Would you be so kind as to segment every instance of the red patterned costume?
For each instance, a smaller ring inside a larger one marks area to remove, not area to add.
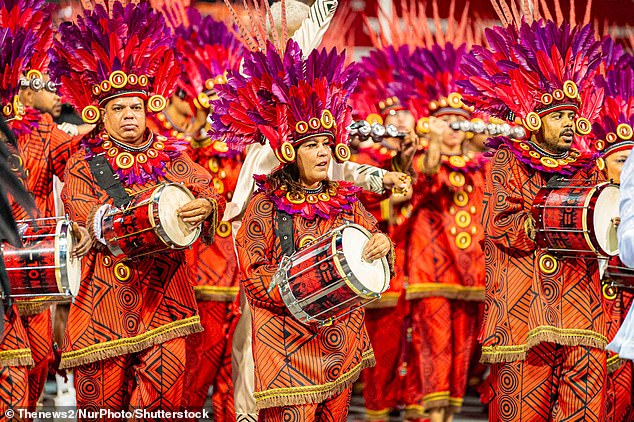
[[[363,391],[366,420],[386,420],[391,410],[405,404],[407,408],[407,416],[417,413],[422,413],[417,400],[405,400],[404,392],[408,362],[403,362],[403,358],[408,355],[410,344],[406,339],[406,317],[409,309],[402,296],[403,286],[402,271],[396,270],[388,290],[383,293],[380,300],[370,303],[366,308],[365,322],[375,354],[376,364],[363,373]],[[410,45],[397,46],[389,45],[382,39],[376,38],[375,48],[368,57],[363,58],[359,65],[361,72],[357,88],[351,97],[355,115],[372,123],[384,124],[389,115],[394,115],[398,112],[406,112],[394,96],[391,87],[398,70],[410,54]],[[381,195],[371,192],[361,192],[359,197],[364,206],[377,220],[382,231],[391,233],[391,226],[395,219],[393,214],[400,211],[400,207],[393,206],[388,192]],[[352,161],[377,167],[387,170],[392,170],[392,160],[397,154],[393,144],[388,144],[383,142],[360,146]],[[401,268],[404,249],[402,244],[396,255],[396,268]],[[399,247],[399,243],[395,241],[395,249]]]
[[[210,388],[213,384],[214,421],[235,420],[231,374],[231,337],[229,332],[232,321],[235,317],[233,301],[237,298],[239,288],[237,262],[230,222],[221,222],[217,229],[214,244],[208,245],[198,241],[186,253],[187,261],[194,278],[194,285],[203,331],[187,337],[187,363],[185,382],[188,386],[183,397],[183,406],[193,411],[202,410]],[[209,113],[209,100],[215,96],[214,85],[226,83],[226,71],[237,70],[243,54],[243,45],[226,24],[201,15],[195,8],[180,9],[183,20],[174,29],[177,50],[182,54],[184,72],[179,81],[178,87],[188,103],[193,115]],[[157,125],[172,136],[189,141],[188,155],[211,174],[212,183],[216,191],[230,202],[237,181],[241,165],[241,155],[235,151],[230,151],[224,142],[208,138],[196,139],[176,130],[170,123],[166,110],[156,115]],[[170,6],[179,10],[179,5],[175,3]]]
[[[466,155],[464,135],[442,135],[458,139],[438,139],[442,146],[454,142],[452,155],[441,154],[437,168],[425,169],[429,151],[425,150],[414,158],[410,171],[417,179],[411,204],[411,216],[395,230],[394,238],[398,246],[405,248],[403,261],[404,287],[411,320],[412,357],[407,366],[414,368],[410,373],[406,396],[419,401],[425,410],[448,416],[460,411],[466,390],[469,367],[476,343],[476,333],[480,307],[479,302],[484,299],[484,259],[480,243],[483,233],[481,223],[484,171],[482,157]],[[462,32],[451,33],[451,27],[445,35],[439,28],[436,39],[430,40],[426,47],[418,47],[411,53],[400,72],[402,84],[396,94],[398,101],[419,119],[417,130],[424,137],[429,131],[428,122],[430,117],[449,121],[470,119],[472,109],[463,104],[455,82],[461,77],[459,63],[468,50]],[[459,26],[466,25],[465,17]]]
[[[164,182],[182,183],[195,197],[208,199],[212,209],[203,226],[203,237],[208,243],[215,232],[218,215],[223,212],[225,201],[213,191],[207,172],[184,153],[185,147],[178,141],[155,135],[147,129],[138,148],[116,139],[104,131],[94,133],[68,164],[62,197],[70,217],[88,228],[96,239],[93,248],[85,258],[81,287],[70,311],[60,367],[74,367],[78,408],[126,410],[130,408],[177,410],[181,408],[186,364],[185,336],[202,330],[184,251],[178,250],[145,255],[131,259],[124,254],[114,255],[104,245],[100,212],[112,208],[113,198],[96,182],[90,162],[103,155],[129,194],[134,195]],[[64,83],[65,94],[81,110],[85,121],[94,122],[100,118],[100,110],[94,105],[106,106],[114,98],[133,96],[145,100],[150,111],[160,111],[166,102],[165,98],[174,88],[179,70],[173,50],[173,42],[163,17],[145,4],[124,6],[115,1],[110,11],[99,5],[78,19],[77,24],[66,24],[60,29],[61,37],[56,45],[54,75]],[[125,46],[121,52],[108,47],[110,42]],[[151,97],[148,92],[151,88],[155,93]],[[86,56],[96,58],[87,62]],[[92,96],[81,96],[88,91]]]
[[[72,140],[69,135],[57,128],[51,116],[27,107],[21,121],[13,120],[8,124],[18,133],[18,148],[27,176],[27,187],[33,195],[39,213],[38,218],[54,217],[53,176],[57,176],[62,180],[66,163],[79,144],[79,138]],[[11,28],[14,32],[17,28],[24,27],[35,33],[37,37],[37,45],[22,79],[21,88],[36,91],[47,88],[42,75],[47,69],[49,60],[48,51],[52,43],[53,35],[51,24],[51,5],[44,1],[29,2],[16,2],[9,5],[4,4],[0,13],[2,26]],[[34,366],[29,369],[29,409],[34,411],[42,392],[53,356],[53,333],[49,302],[20,302],[18,305],[28,336],[34,362]]]
[[[462,70],[468,78],[462,86],[464,99],[499,118],[512,118],[527,130],[527,139],[490,138],[490,146],[497,149],[486,181],[484,218],[485,236],[484,246],[487,272],[485,320],[480,335],[483,362],[491,363],[489,419],[493,421],[605,420],[604,396],[607,333],[596,259],[582,257],[564,258],[536,246],[531,212],[536,194],[554,176],[560,175],[592,185],[603,178],[593,166],[593,153],[577,135],[564,151],[549,152],[546,142],[554,142],[540,131],[545,120],[560,117],[571,142],[575,130],[580,134],[589,134],[589,119],[595,118],[604,95],[591,84],[602,54],[589,26],[572,28],[567,24],[558,27],[554,22],[528,16],[511,16],[499,13],[506,27],[497,26],[486,32],[491,50],[475,47],[473,54],[464,60]]]
[[[289,236],[278,237],[279,221],[291,218],[292,248],[296,249],[347,221],[359,224],[376,233],[376,221],[356,201],[356,190],[350,183],[321,181],[315,191],[299,190],[286,182],[275,185],[274,177],[296,168],[296,148],[318,136],[332,140],[335,159],[343,162],[350,157],[346,128],[351,120],[347,100],[356,78],[354,70],[344,67],[345,57],[334,52],[314,51],[304,60],[298,44],[289,39],[283,54],[268,43],[266,53],[254,52],[245,57],[244,76],[232,72],[229,84],[218,88],[220,99],[214,103],[214,130],[225,137],[227,143],[242,146],[260,141],[265,135],[282,165],[270,175],[256,177],[260,190],[249,202],[236,239],[243,284],[253,318],[253,354],[255,365],[255,397],[261,421],[324,421],[345,419],[352,385],[363,368],[374,364],[374,357],[363,321],[364,311],[357,309],[325,326],[304,324],[295,318],[286,307],[272,281],[284,252],[282,244]],[[251,97],[252,87],[258,87],[259,95],[272,100],[263,102]]]
[[[606,97],[599,120],[592,125],[596,148],[602,151],[602,156],[598,161],[599,168],[603,169],[607,179],[613,179],[615,183],[620,183],[621,169],[625,161],[631,153],[634,142],[631,137],[634,120],[634,86],[630,83],[634,78],[634,57],[627,54],[610,38],[606,38],[602,44],[605,57],[606,76],[600,77],[598,86],[604,88]],[[606,386],[606,420],[610,422],[624,420],[624,417],[631,408],[632,398],[632,361],[619,358],[618,353],[613,352],[609,345],[607,362],[608,374]],[[613,286],[612,283],[620,284],[628,280],[622,280],[604,267],[610,265],[625,266],[618,257],[613,257],[602,266],[602,289],[606,312],[607,334],[609,341],[613,341],[631,306],[633,298],[631,289],[623,289]]]

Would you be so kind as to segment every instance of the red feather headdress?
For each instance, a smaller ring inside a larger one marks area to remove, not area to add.
[[[339,54],[335,51],[315,50],[305,59],[296,41],[289,40],[283,53],[279,53],[270,42],[266,52],[252,52],[246,56],[242,74],[231,71],[227,83],[216,88],[220,99],[213,102],[213,137],[223,136],[227,143],[238,149],[242,149],[247,145],[268,139],[278,159],[283,163],[293,162],[295,158],[294,148],[310,137],[320,135],[329,136],[335,142],[335,158],[339,161],[346,161],[350,156],[347,128],[352,121],[348,98],[356,83],[357,75],[356,66],[345,66],[345,54]]]
[[[157,112],[164,109],[181,73],[181,67],[177,59],[173,43],[173,36],[162,14],[151,9],[149,3],[129,4],[125,6],[120,1],[109,1],[108,8],[100,4],[77,19],[77,23],[63,23],[60,28],[60,39],[55,41],[51,66],[51,72],[54,78],[61,83],[61,92],[77,109],[82,110],[82,118],[89,123],[96,123],[100,118],[100,108],[111,99],[122,96],[137,96],[147,100],[148,111]]]

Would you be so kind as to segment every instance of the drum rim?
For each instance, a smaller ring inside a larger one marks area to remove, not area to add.
[[[174,249],[183,249],[193,245],[199,237],[202,229],[200,225],[191,233],[196,233],[188,243],[180,244],[172,240],[165,230],[160,220],[159,211],[159,203],[163,190],[168,186],[176,186],[194,201],[196,199],[192,192],[182,183],[168,182],[170,183],[164,183],[153,191],[148,210],[148,216],[150,219],[151,226],[161,241],[168,247]]]
[[[364,293],[362,290],[364,287],[359,280],[351,270],[347,260],[344,254],[339,252],[339,244],[342,248],[343,236],[343,231],[348,228],[354,228],[362,232],[369,240],[372,236],[371,232],[362,226],[354,223],[350,223],[341,226],[339,232],[331,241],[331,251],[333,255],[333,260],[340,276],[353,292],[361,298],[370,300],[380,298],[381,294],[386,291],[389,285],[390,275],[389,266],[385,257],[380,258],[385,279],[382,292],[378,293],[374,292]],[[351,277],[346,274],[345,268],[349,270]]]
[[[65,293],[70,292],[70,287],[68,283],[68,268],[67,270],[68,254],[69,254],[67,237],[70,224],[69,220],[62,220],[57,223],[56,232],[58,235],[55,239],[55,252],[54,256],[56,269],[55,270],[55,277],[59,293]],[[63,285],[65,280],[68,285]]]

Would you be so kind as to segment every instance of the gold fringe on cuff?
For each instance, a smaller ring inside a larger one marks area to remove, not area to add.
[[[375,365],[376,363],[373,350],[371,349],[363,353],[361,362],[335,380],[326,384],[297,387],[279,388],[255,393],[256,405],[257,410],[275,407],[298,405],[313,403],[320,403],[342,392],[353,384],[359,377],[361,370]]]
[[[429,394],[423,397],[423,406],[426,411],[428,411],[431,409],[444,408],[449,406],[450,400],[450,391],[443,391],[441,392],[437,392]]]
[[[39,299],[35,299],[28,301],[16,301],[18,312],[21,317],[34,316],[42,313],[49,309],[52,304],[50,300],[53,297],[43,297]],[[48,299],[50,301],[45,301]]]
[[[383,409],[379,410],[373,410],[365,408],[365,421],[380,421],[387,420],[389,417],[390,409],[388,408]]]
[[[622,367],[625,362],[625,360],[620,358],[618,355],[613,355],[608,357],[607,362],[607,370],[608,374],[610,374]]]
[[[197,301],[230,302],[234,301],[237,296],[239,292],[239,287],[232,287],[210,286],[194,286],[194,289]]]
[[[548,342],[566,346],[582,346],[591,347],[603,350],[608,343],[607,337],[590,330],[576,329],[567,329],[550,326],[539,326],[530,331],[527,336],[527,343],[519,345],[497,346],[482,346],[482,356],[480,362],[487,364],[505,362],[511,362],[525,359],[529,349],[543,342]]]
[[[203,331],[203,327],[200,323],[200,317],[197,315],[186,319],[173,322],[154,329],[137,336],[93,344],[84,348],[62,353],[60,365],[60,369],[70,368],[91,363],[96,361],[108,359],[117,356],[139,352],[155,345],[180,337]]]
[[[21,349],[0,351],[0,367],[32,366],[34,363],[31,352],[30,347],[25,349]]]
[[[442,297],[455,300],[476,301],[484,301],[485,297],[485,287],[470,287],[458,285],[437,283],[417,283],[415,284],[410,284],[406,289],[406,299],[411,300],[430,297]]]

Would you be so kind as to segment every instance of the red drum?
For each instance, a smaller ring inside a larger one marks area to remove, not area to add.
[[[361,306],[380,298],[381,294],[389,288],[390,272],[386,257],[369,263],[362,260],[362,251],[371,236],[370,232],[357,224],[346,224],[335,229],[304,247],[289,257],[284,258],[274,278],[274,284],[279,285],[282,298],[291,314],[301,322],[307,324],[327,324]]]
[[[623,264],[619,256],[613,256],[608,262],[604,278],[610,281],[613,285],[624,288],[634,289],[634,268],[630,268]]]
[[[577,255],[604,256],[613,256],[618,254],[618,250],[616,226],[612,223],[612,219],[619,216],[619,186],[608,182],[590,186],[582,181],[561,180],[559,185],[542,188],[536,195],[532,209],[532,215],[536,222],[538,246],[557,253]]]
[[[189,190],[184,185],[173,183],[166,183],[137,193],[129,205],[121,210],[117,210],[105,216],[103,226],[103,235],[113,256],[124,254],[130,257],[137,257],[169,250],[176,250],[186,248],[195,242],[199,236],[201,231],[200,225],[194,230],[177,215],[177,209],[195,199]]]
[[[77,295],[81,278],[81,260],[72,258],[70,254],[76,240],[72,233],[70,220],[53,218],[51,219],[27,220],[17,222],[22,234],[23,248],[16,248],[6,244],[2,244],[2,252],[11,290],[10,297],[16,301],[65,301]]]

